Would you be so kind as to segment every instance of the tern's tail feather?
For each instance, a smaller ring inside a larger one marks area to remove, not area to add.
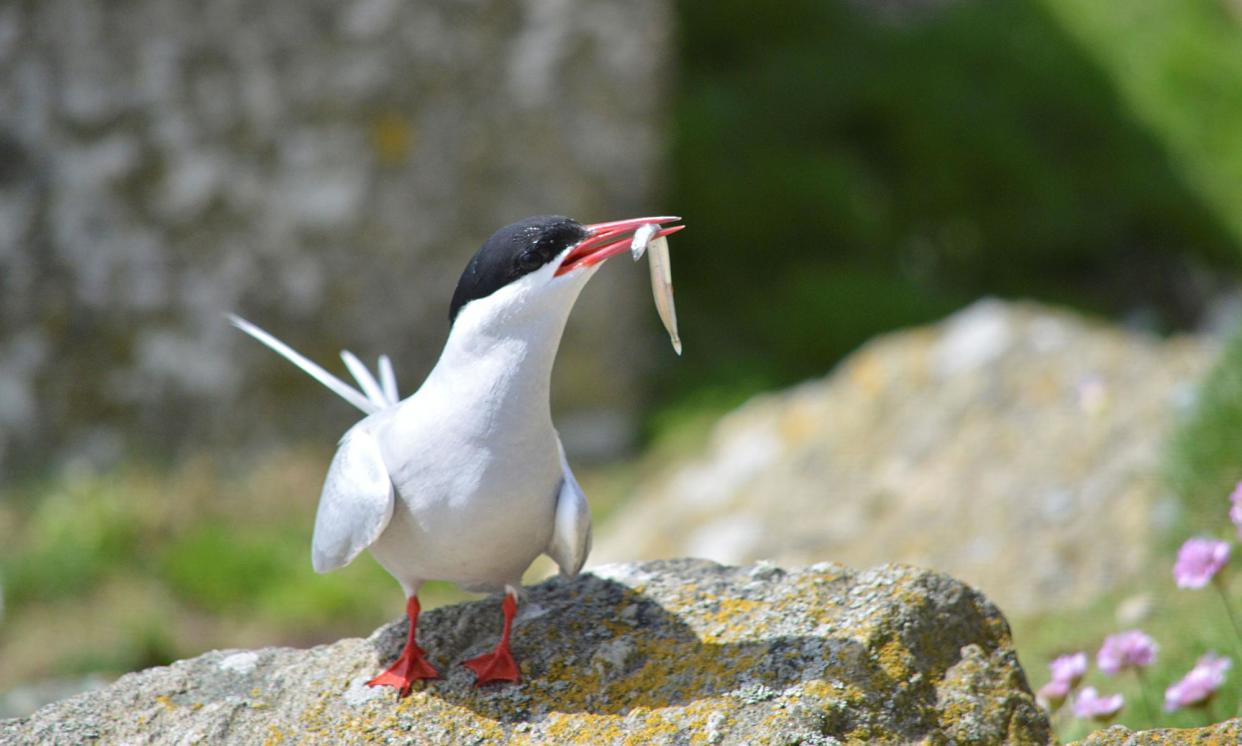
[[[230,323],[279,354],[364,413],[370,414],[397,402],[394,379],[391,375],[391,362],[386,366],[381,358],[380,370],[384,383],[383,390],[358,359],[348,352],[342,352],[342,357],[367,395],[363,394],[291,348],[262,329],[234,314],[227,314]]]
[[[393,366],[390,358],[386,355],[381,355],[378,360],[378,364],[383,390],[389,401],[395,404],[399,401],[398,389]]]
[[[375,377],[355,355],[347,350],[342,350],[341,355],[342,359],[359,385],[362,391],[371,402],[382,408],[397,404],[399,400],[396,389],[395,376],[392,371],[391,363],[386,356],[381,356],[379,366],[381,376],[384,380],[383,387]]]

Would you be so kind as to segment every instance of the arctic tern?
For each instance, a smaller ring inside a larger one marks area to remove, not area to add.
[[[437,364],[415,394],[400,400],[392,365],[386,356],[380,358],[378,381],[354,355],[342,351],[344,362],[360,385],[356,390],[248,321],[230,315],[233,324],[289,360],[367,415],[343,435],[326,477],[313,530],[312,565],[320,574],[345,566],[366,548],[399,583],[407,596],[408,639],[397,661],[368,684],[394,687],[404,697],[415,681],[440,677],[416,642],[419,588],[427,580],[446,580],[472,591],[502,591],[503,633],[494,651],[464,662],[476,674],[476,685],[521,679],[509,643],[523,573],[540,554],[549,554],[566,577],[578,574],[592,545],[589,505],[568,464],[549,409],[550,374],[568,317],[583,287],[607,258],[685,228],[677,217],[649,217],[584,225],[564,216],[537,216],[506,226],[490,237],[468,263],[451,298],[449,335]]]

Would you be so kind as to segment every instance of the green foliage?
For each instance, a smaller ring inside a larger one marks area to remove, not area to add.
[[[1229,495],[1242,478],[1242,334],[1237,334],[1226,346],[1216,366],[1197,390],[1197,400],[1190,415],[1175,435],[1168,453],[1168,474],[1181,506],[1178,526],[1170,535],[1170,542],[1178,543],[1194,534],[1217,535],[1232,529],[1226,517],[1229,506]]]
[[[1242,119],[1242,9],[1228,0],[1043,0],[1047,9],[1076,39],[1081,49],[1101,67],[1132,114],[1166,149],[1171,164],[1187,186],[1231,232],[1235,240],[1229,260],[1237,266],[1237,238],[1242,235],[1242,151],[1237,136]]]
[[[217,521],[202,525],[169,546],[163,554],[162,578],[172,590],[185,600],[212,612],[220,612],[253,606],[269,589],[280,586],[289,573],[293,554],[304,564],[306,552],[305,536],[298,542],[289,542],[284,534],[267,527],[260,533],[251,528],[232,526]]]
[[[670,400],[704,385],[749,390],[817,375],[863,340],[894,327],[933,319],[981,293],[1032,296],[1114,314],[1143,306],[1166,324],[1184,323],[1198,311],[1202,296],[1186,289],[1188,266],[1214,263],[1237,267],[1242,254],[1242,192],[1242,98],[1242,33],[1205,2],[1047,0],[962,3],[909,23],[889,23],[842,1],[791,0],[777,13],[757,12],[753,4],[727,0],[717,3],[679,2],[684,64],[675,116],[671,201],[690,226],[673,248],[687,357],[668,368]],[[1116,14],[1144,32],[1136,39],[1115,29]],[[1148,44],[1168,28],[1176,29],[1150,59]],[[1196,85],[1188,89],[1176,83],[1192,72]]]
[[[10,544],[0,554],[0,573],[4,579],[6,600],[9,606],[34,601],[51,601],[70,598],[87,591],[114,567],[125,565],[133,561],[143,518],[114,481],[106,479],[95,482],[79,479],[70,479],[63,482],[37,502],[37,510],[25,529],[22,545],[16,553]]]

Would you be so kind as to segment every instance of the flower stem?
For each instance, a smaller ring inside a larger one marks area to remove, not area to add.
[[[1136,666],[1134,669],[1139,684],[1140,696],[1143,702],[1145,713],[1152,727],[1157,724],[1155,714],[1150,701],[1146,676],[1142,668]]]
[[[1212,579],[1212,583],[1216,589],[1235,632],[1234,643],[1235,652],[1238,656],[1237,661],[1242,665],[1242,627],[1239,627],[1237,617],[1229,600],[1227,591],[1219,575]]]
[[[1066,703],[1051,714],[1050,721],[1050,725],[1054,735],[1060,737],[1067,726],[1068,722],[1068,717],[1064,714],[1068,709],[1068,697]]]
[[[1242,634],[1242,627],[1240,627],[1236,616],[1224,585],[1218,576],[1212,579],[1212,584],[1216,589],[1235,633],[1234,646],[1236,652],[1242,654]],[[1242,655],[1239,655],[1239,663],[1242,664]]]

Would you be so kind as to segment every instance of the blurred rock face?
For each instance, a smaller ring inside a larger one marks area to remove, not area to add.
[[[1092,324],[1073,315],[1036,306],[983,301],[933,327],[890,335],[863,348],[825,379],[753,401],[722,420],[704,454],[642,487],[634,505],[603,531],[592,559],[596,562],[689,555],[730,562],[767,558],[790,564],[830,560],[858,564],[908,562],[948,572],[979,586],[1012,615],[1084,602],[1141,570],[1163,520],[1159,476],[1161,446],[1214,356],[1211,344],[1186,338],[1167,341]]]
[[[120,451],[133,435],[167,446],[213,436],[238,443],[301,427],[344,426],[349,413],[283,363],[227,328],[220,314],[237,309],[323,363],[346,345],[365,358],[393,354],[403,393],[413,390],[438,353],[447,329],[448,300],[461,267],[493,229],[526,215],[553,212],[599,221],[662,208],[650,201],[660,154],[659,112],[669,44],[664,0],[354,1],[197,2],[150,0],[118,4],[51,0],[0,6],[0,463],[18,453],[103,456]],[[627,428],[621,413],[636,395],[635,380],[619,362],[636,356],[633,327],[642,273],[610,267],[583,297],[561,360],[564,410],[599,409],[588,421],[602,448],[615,447]]]

